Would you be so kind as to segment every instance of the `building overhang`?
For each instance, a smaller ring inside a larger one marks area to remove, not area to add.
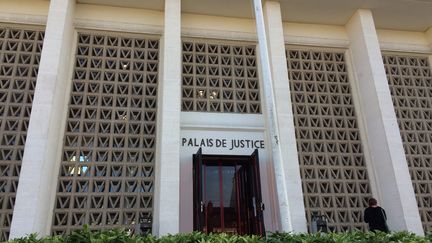
[[[432,26],[432,0],[278,0],[281,4],[283,21],[290,22],[316,24],[341,25],[345,25],[357,9],[370,9],[373,13],[376,27],[380,29],[406,30],[411,31],[419,31],[423,32]],[[231,17],[242,18],[253,18],[252,0],[182,0],[182,12],[187,13]],[[165,1],[159,0],[78,0],[79,3],[105,5],[112,6],[136,8],[140,8],[163,11]]]

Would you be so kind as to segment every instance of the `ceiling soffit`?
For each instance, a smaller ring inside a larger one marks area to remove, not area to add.
[[[345,25],[349,19],[357,9],[370,9],[373,13],[376,27],[380,29],[410,30],[413,31],[425,31],[432,26],[432,0],[279,0],[282,10],[282,15],[283,21],[290,22],[317,24]],[[240,18],[253,18],[253,10],[252,6],[253,0],[182,0],[182,12],[187,13],[221,16]],[[140,8],[163,11],[164,5],[164,0],[78,0],[78,3],[96,4],[121,7]]]

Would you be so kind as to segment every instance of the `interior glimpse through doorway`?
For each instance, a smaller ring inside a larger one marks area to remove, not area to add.
[[[238,155],[203,155],[200,148],[197,153],[193,155],[194,223],[194,230],[209,233],[219,233],[223,232],[243,235],[248,234],[264,235],[265,231],[263,219],[264,204],[262,203],[260,179],[258,155],[258,150],[255,150],[250,156]]]

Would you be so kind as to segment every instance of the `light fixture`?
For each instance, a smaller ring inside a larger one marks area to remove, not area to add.
[[[218,94],[217,91],[211,91],[211,93],[209,97],[211,99],[216,99]]]
[[[124,70],[128,68],[128,64],[126,63],[122,64],[123,71]]]
[[[199,90],[197,91],[199,98],[203,98],[205,94],[204,90]]]

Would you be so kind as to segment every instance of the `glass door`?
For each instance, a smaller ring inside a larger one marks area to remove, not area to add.
[[[204,222],[204,207],[202,195],[203,189],[202,183],[203,179],[202,172],[203,172],[202,165],[202,150],[200,147],[196,154],[193,155],[193,197],[194,209],[193,207],[194,213],[194,231],[202,231]]]
[[[262,216],[263,205],[261,202],[261,198],[258,161],[254,154],[251,156],[236,156],[202,155],[200,149],[194,157],[194,229],[208,233],[222,233],[220,232],[239,234],[256,234],[263,235],[265,231]]]

